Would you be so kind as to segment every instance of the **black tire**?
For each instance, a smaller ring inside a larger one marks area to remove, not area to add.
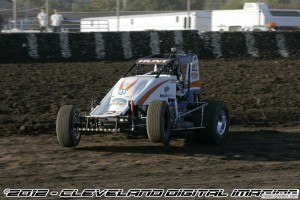
[[[171,129],[170,112],[168,104],[164,101],[163,101],[156,100],[151,102],[148,108],[147,115],[146,125],[148,137],[151,142],[156,143],[162,143],[167,144],[169,140],[170,130]]]
[[[207,104],[208,105],[204,107],[203,119],[203,123],[204,129],[200,129],[194,130],[194,133],[198,139],[202,142],[210,144],[219,144],[224,143],[229,133],[229,115],[228,108],[225,102],[217,100],[205,100],[201,102],[206,102]],[[194,124],[199,127],[201,124],[201,115],[202,109],[201,109],[194,111]]]
[[[65,147],[73,147],[77,146],[80,141],[81,137],[80,131],[76,130],[79,123],[79,112],[77,108],[75,106],[71,105],[65,105],[60,108],[60,109],[57,116],[56,125],[56,131],[58,140],[61,145]]]

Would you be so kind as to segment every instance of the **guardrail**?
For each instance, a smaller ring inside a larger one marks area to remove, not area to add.
[[[179,53],[194,52],[202,59],[227,58],[231,59],[252,58],[266,59],[283,58],[300,58],[300,32],[222,32],[207,32],[199,34],[198,31],[149,31],[147,32],[103,32],[73,33],[69,32],[55,33],[42,33],[0,34],[0,48],[4,50],[0,53],[0,62],[35,62],[88,61],[111,60],[113,61],[133,59],[152,54],[163,53],[169,52],[171,47],[176,47]]]
[[[10,20],[5,24],[3,24],[3,27],[2,32],[6,33],[17,32],[40,32],[40,29],[38,20],[32,20],[24,19],[22,20],[17,20],[16,25],[16,30],[14,27],[14,21]],[[78,20],[63,20],[62,23],[62,32],[80,32],[80,21]],[[47,31],[48,32],[52,32],[51,26],[49,25],[48,24]]]

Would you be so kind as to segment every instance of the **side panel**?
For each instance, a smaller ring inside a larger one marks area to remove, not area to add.
[[[139,96],[135,99],[134,104],[137,105],[148,105],[154,100],[162,100],[168,102],[168,99],[175,99],[176,97],[176,76],[168,76],[164,77],[161,74],[160,78],[155,78],[151,84],[141,92]]]
[[[188,85],[190,89],[190,98],[194,93],[196,94],[200,94],[201,90],[200,72],[200,68],[197,56],[193,56],[192,61],[193,62],[189,63],[186,73],[186,77],[187,77],[185,81],[185,92],[187,95],[188,91]],[[190,80],[190,83],[187,81]],[[189,76],[189,80],[188,78]]]
[[[196,55],[188,55],[190,56],[186,56],[179,59],[180,63],[180,67],[177,70],[178,77],[177,84],[177,98],[181,101],[187,101],[192,103],[194,100],[194,96],[200,94],[201,90],[200,73],[199,64],[198,59]]]

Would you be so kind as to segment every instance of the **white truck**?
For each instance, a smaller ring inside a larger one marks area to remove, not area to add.
[[[200,11],[182,12],[176,12],[152,14],[131,15],[107,17],[87,18],[81,18],[80,27],[81,32],[93,32],[128,31],[138,31],[161,30],[198,30],[199,32],[208,31],[263,31],[272,30],[272,28],[281,29],[299,29],[300,25],[300,10],[278,9],[271,9],[264,3],[245,3],[243,9],[227,10]]]
[[[275,29],[295,29],[300,28],[300,10],[276,9],[271,9],[264,3],[245,3],[243,9],[231,10],[216,10],[212,11],[212,31],[266,31]]]
[[[138,31],[161,30],[190,30],[211,31],[211,11],[194,11],[189,13],[185,12],[178,12],[166,13],[152,14],[130,15],[121,16],[118,18],[114,16],[112,17],[83,18],[81,19],[80,28],[81,32],[97,32],[101,31],[105,32],[110,31]]]

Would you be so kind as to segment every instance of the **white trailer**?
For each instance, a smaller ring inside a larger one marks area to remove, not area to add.
[[[265,28],[288,29],[296,29],[300,27],[300,10],[280,9],[271,9],[264,3],[245,3],[243,9],[231,10],[216,10],[212,11],[212,31],[231,31],[262,30],[268,30]]]
[[[81,32],[88,32],[111,31],[138,31],[161,30],[188,30],[211,31],[211,11],[193,11],[188,14],[187,12],[165,13],[156,14],[136,15],[130,15],[120,16],[118,20],[117,16],[111,17],[83,18],[81,20]]]
[[[300,10],[276,9],[269,9],[267,5],[263,3],[245,3],[243,9],[227,10],[201,11],[166,13],[139,15],[132,15],[107,17],[87,18],[82,18],[80,26],[81,32],[90,32],[125,31],[137,31],[160,30],[197,30],[201,32],[206,31],[244,31],[251,30],[249,31],[261,30],[259,31],[271,30],[275,25],[277,29],[300,29]]]

